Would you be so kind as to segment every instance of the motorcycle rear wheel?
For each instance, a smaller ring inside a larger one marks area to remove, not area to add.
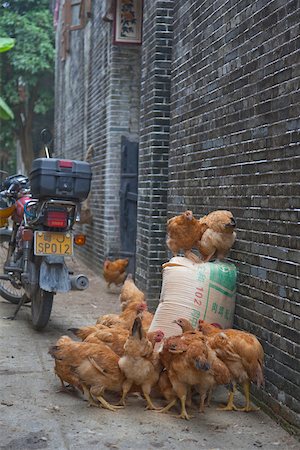
[[[50,318],[52,308],[54,293],[45,291],[39,287],[36,292],[31,299],[31,315],[33,327],[36,330],[42,330],[47,324]]]
[[[0,280],[0,295],[6,300],[14,304],[18,304],[23,295],[25,291],[22,287],[18,288],[13,286],[9,280]],[[7,259],[10,237],[9,233],[6,233],[7,230],[3,230],[6,232],[2,234],[0,229],[0,273],[3,274],[5,273],[4,268],[4,264]],[[26,303],[30,301],[30,298],[24,302]]]

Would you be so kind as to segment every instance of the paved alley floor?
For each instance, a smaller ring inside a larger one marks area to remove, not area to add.
[[[264,449],[299,449],[299,443],[266,415],[262,411],[249,413],[235,412],[221,412],[216,410],[219,401],[226,401],[226,392],[222,388],[216,393],[212,406],[202,415],[195,410],[193,419],[189,421],[180,420],[169,414],[162,414],[144,410],[145,406],[143,398],[129,397],[127,408],[114,413],[107,410],[88,407],[86,402],[79,396],[58,392],[60,384],[53,371],[54,362],[47,352],[50,345],[54,345],[58,337],[64,334],[72,335],[66,330],[70,327],[94,324],[97,317],[102,314],[119,311],[117,288],[114,293],[108,293],[104,281],[82,266],[75,268],[77,272],[88,273],[90,280],[90,288],[84,292],[73,292],[55,297],[52,315],[48,327],[42,332],[37,332],[32,329],[30,322],[30,308],[24,307],[20,312],[16,320],[12,322],[1,318],[11,314],[15,307],[0,298],[0,329],[1,337],[0,360],[0,384],[1,388],[0,409],[0,449],[10,450],[43,449],[75,450],[116,449],[150,450],[155,449],[182,450],[203,449],[238,450],[260,448]],[[239,403],[243,403],[243,397],[239,396]],[[117,402],[116,396],[110,400]]]

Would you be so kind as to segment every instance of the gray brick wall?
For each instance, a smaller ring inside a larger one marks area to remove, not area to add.
[[[203,2],[188,0],[174,3],[174,31],[172,73],[168,214],[173,215],[189,207],[199,216],[215,209],[230,209],[236,215],[238,226],[238,239],[230,256],[239,268],[239,277],[235,325],[256,334],[263,344],[266,355],[266,389],[257,393],[273,410],[292,423],[299,424],[300,400],[299,376],[300,328],[300,289],[299,163],[299,97],[300,66],[299,53],[299,2],[293,1],[246,0],[235,2],[210,0]]]
[[[199,216],[215,209],[231,209],[238,221],[238,238],[231,255],[239,270],[235,326],[255,333],[263,344],[266,354],[266,390],[254,393],[274,412],[294,425],[299,425],[300,400],[299,391],[300,320],[299,303],[299,249],[299,124],[299,1],[242,0],[237,2],[216,0],[144,1],[144,21],[140,85],[140,48],[111,46],[111,24],[102,22],[105,1],[95,0],[93,4],[93,19],[84,29],[71,33],[71,52],[65,64],[58,61],[56,72],[56,147],[61,148],[64,156],[82,158],[89,143],[95,147],[92,203],[95,215],[93,226],[85,226],[89,239],[83,255],[88,263],[99,271],[105,253],[118,251],[119,221],[120,135],[140,135],[137,255],[136,283],[147,293],[152,309],[157,303],[161,281],[161,263],[166,260],[165,227],[167,218],[190,207]]]
[[[121,136],[134,137],[138,141],[139,125],[140,78],[140,47],[112,45],[112,23],[101,20],[105,13],[105,2],[94,0],[92,4],[92,18],[83,29],[70,32],[70,52],[64,63],[59,59],[60,42],[61,14],[57,32],[56,89],[55,128],[55,144],[56,152],[66,158],[83,159],[90,144],[94,146],[94,156],[92,160],[93,177],[91,202],[94,218],[92,226],[84,225],[83,230],[88,234],[87,244],[80,252],[85,261],[92,267],[101,271],[103,260],[107,254],[118,256],[120,249],[120,229],[119,204],[120,170]]]
[[[138,219],[137,242],[137,259],[136,278],[137,282],[146,291],[151,309],[157,305],[161,281],[161,265],[166,259],[165,233],[168,174],[169,134],[170,110],[170,79],[171,59],[172,17],[173,1],[161,1],[145,0],[144,5],[144,21],[142,55],[141,107],[140,128]]]

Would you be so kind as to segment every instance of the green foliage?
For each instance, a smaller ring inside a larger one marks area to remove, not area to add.
[[[3,99],[0,96],[0,119],[6,120],[10,120],[14,118],[14,114],[13,112]],[[11,38],[0,38],[0,53],[3,53],[9,50],[13,47],[15,43],[15,39]]]
[[[13,38],[15,42],[14,49],[0,56],[1,90],[2,97],[11,107],[15,116],[13,123],[13,132],[17,138],[28,129],[28,122],[32,128],[38,115],[48,115],[49,111],[53,110],[53,104],[54,100],[53,89],[54,57],[55,59],[54,42],[53,17],[49,9],[49,0],[18,0],[5,2],[0,0],[0,37]],[[0,152],[7,138],[0,129]]]
[[[13,119],[14,117],[13,111],[10,108],[2,98],[0,96],[0,119],[6,120]]]
[[[45,9],[49,7],[49,1],[47,0],[14,0],[10,1],[1,1],[0,4],[2,9],[13,11],[21,15],[31,11],[35,9]]]
[[[5,52],[9,50],[13,47],[15,43],[15,39],[5,37],[7,38],[0,38],[0,53]]]
[[[0,17],[0,35],[6,33],[16,39],[16,44],[13,53],[9,54],[8,58],[12,71],[14,81],[20,77],[30,86],[35,86],[40,76],[44,72],[52,71],[54,62],[54,40],[52,18],[49,10],[35,11],[36,10],[20,15],[12,11],[5,11],[2,17]]]

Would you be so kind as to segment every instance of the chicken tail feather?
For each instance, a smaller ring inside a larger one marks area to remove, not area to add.
[[[132,328],[132,336],[138,337],[141,340],[143,336],[142,327],[141,317],[137,316],[134,321]]]
[[[262,366],[259,361],[258,364],[256,372],[256,379],[257,387],[263,386],[264,388],[265,384],[263,372]]]

